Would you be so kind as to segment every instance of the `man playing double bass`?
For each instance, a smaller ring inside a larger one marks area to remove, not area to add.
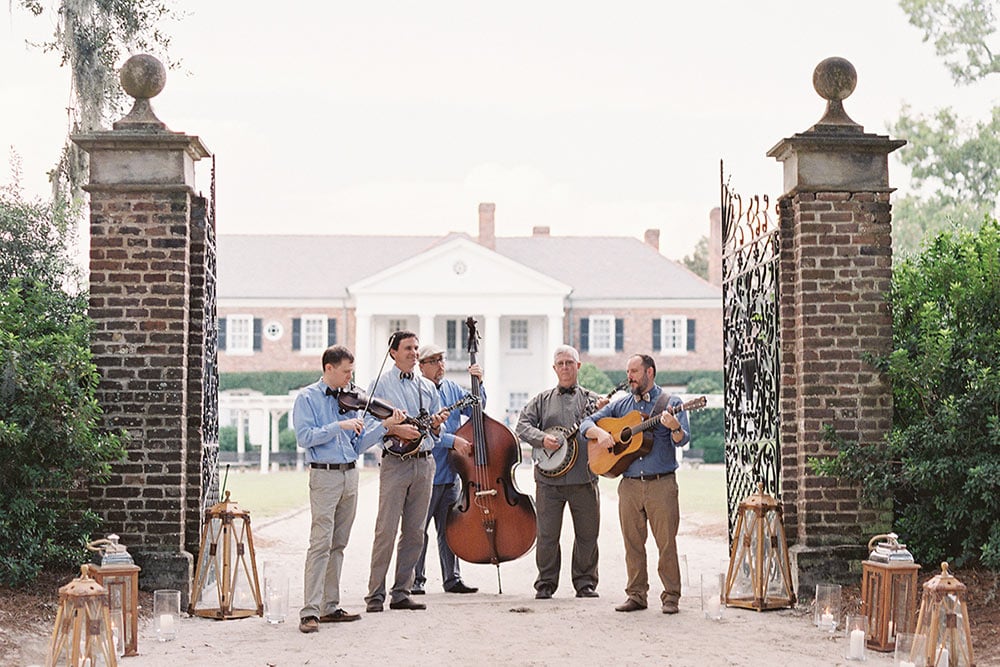
[[[589,470],[586,443],[576,434],[578,454],[574,464],[563,474],[557,477],[547,477],[535,468],[537,524],[536,564],[538,573],[535,583],[536,599],[550,599],[558,587],[561,560],[560,537],[565,505],[569,506],[575,534],[571,565],[572,582],[578,598],[599,598],[596,588],[598,583],[598,540],[600,517],[599,493],[597,479]],[[577,385],[580,364],[578,350],[566,344],[555,349],[553,367],[558,379],[558,385],[533,397],[521,411],[516,430],[518,437],[535,448],[560,449],[560,439],[545,431],[554,427],[574,430],[585,416],[589,406],[600,407],[607,404],[608,399]]]
[[[675,449],[689,442],[690,436],[687,412],[681,412],[676,417],[665,409],[683,405],[679,397],[666,395],[655,382],[656,362],[649,355],[637,354],[630,357],[627,363],[627,376],[631,393],[603,408],[583,421],[580,428],[588,439],[597,441],[597,446],[609,449],[616,443],[610,433],[595,424],[605,417],[621,418],[635,410],[651,419],[659,413],[659,424],[646,433],[651,433],[653,444],[648,454],[635,458],[624,472],[618,487],[619,515],[625,549],[627,576],[626,592],[628,600],[614,608],[622,613],[646,609],[649,584],[646,553],[647,524],[653,534],[658,550],[657,570],[664,590],[661,594],[661,611],[665,614],[676,614],[681,593],[681,579],[676,544],[676,537],[679,525],[678,488],[674,472],[678,466]]]

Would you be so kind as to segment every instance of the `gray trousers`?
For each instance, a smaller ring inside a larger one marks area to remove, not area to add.
[[[359,478],[359,472],[356,468],[348,471],[309,469],[309,482],[311,518],[309,546],[307,551],[304,575],[304,605],[300,612],[300,618],[330,614],[340,606],[340,580],[345,550],[356,514]]]
[[[571,575],[574,588],[578,591],[586,586],[596,587],[598,582],[598,541],[600,518],[598,483],[594,480],[588,483],[563,485],[536,484],[537,541],[536,552],[536,563],[538,575],[534,585],[535,589],[546,588],[554,592],[558,586],[561,560],[560,539],[564,509],[568,503],[574,528],[574,539],[571,566]]]
[[[365,602],[384,602],[386,597],[386,578],[398,532],[399,538],[396,550],[395,574],[390,594],[390,602],[396,602],[409,597],[414,575],[414,569],[423,547],[424,526],[429,504],[435,467],[433,457],[403,459],[390,455],[383,455],[380,467],[379,503],[372,552],[368,590]]]
[[[457,480],[450,484],[434,484],[424,529],[424,543],[415,570],[414,588],[423,589],[426,583],[426,554],[429,541],[428,529],[433,518],[435,526],[439,558],[441,567],[443,587],[446,592],[461,581],[459,562],[447,543],[445,531],[449,510],[459,498],[461,487],[461,481]]]

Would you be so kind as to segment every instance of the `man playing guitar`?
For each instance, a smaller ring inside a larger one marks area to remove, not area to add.
[[[553,367],[558,379],[557,387],[542,392],[531,399],[521,412],[516,429],[518,437],[533,447],[556,451],[562,444],[558,436],[546,431],[560,427],[577,439],[578,454],[576,460],[564,474],[554,478],[544,474],[535,466],[537,528],[536,563],[538,575],[534,585],[537,599],[550,599],[558,586],[561,558],[559,542],[565,505],[569,505],[574,527],[574,542],[571,566],[572,581],[578,598],[597,598],[598,570],[599,495],[597,480],[588,467],[586,445],[574,431],[587,412],[588,403],[601,408],[609,399],[576,385],[580,364],[578,351],[565,344],[555,349]]]

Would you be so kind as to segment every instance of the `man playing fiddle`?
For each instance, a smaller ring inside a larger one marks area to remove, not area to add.
[[[338,401],[340,391],[350,386],[354,368],[354,356],[345,346],[335,345],[325,350],[322,356],[323,375],[317,382],[303,388],[296,398],[293,410],[293,424],[299,446],[305,450],[309,468],[309,478],[311,521],[309,546],[306,557],[304,577],[304,605],[300,612],[300,632],[317,633],[320,623],[356,621],[361,617],[340,608],[340,580],[345,550],[356,514],[359,477],[357,458],[380,439],[380,433],[370,429],[366,431],[363,418],[354,410],[342,410]],[[393,410],[391,415],[381,422],[383,427],[391,427],[403,421],[405,415],[399,410]]]

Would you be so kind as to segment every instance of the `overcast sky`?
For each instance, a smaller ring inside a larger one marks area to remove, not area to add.
[[[812,87],[812,71],[823,58],[837,55],[851,60],[858,71],[858,89],[844,104],[849,115],[869,132],[884,134],[904,103],[927,113],[947,104],[981,118],[1000,93],[980,87],[955,87],[933,51],[892,0],[761,0],[757,2],[574,1],[516,0],[488,3],[475,0],[261,2],[257,0],[177,0],[185,18],[164,28],[174,37],[170,54],[184,69],[168,73],[166,89],[152,102],[155,111],[171,130],[200,136],[217,158],[217,208],[219,233],[477,233],[477,203],[495,201],[498,236],[529,235],[534,225],[549,225],[552,235],[642,235],[645,228],[661,228],[661,252],[678,260],[707,232],[708,211],[719,203],[719,159],[740,192],[780,195],[781,165],[764,154],[779,140],[807,129],[821,117],[825,106]],[[23,184],[30,194],[46,193],[45,173],[57,158],[66,127],[68,75],[55,56],[26,48],[25,38],[44,39],[52,24],[15,9],[0,30],[2,89],[0,140],[5,160],[12,145],[24,164]],[[890,162],[890,184],[905,191],[908,182],[902,166]],[[207,193],[210,173],[202,167],[197,185]]]

